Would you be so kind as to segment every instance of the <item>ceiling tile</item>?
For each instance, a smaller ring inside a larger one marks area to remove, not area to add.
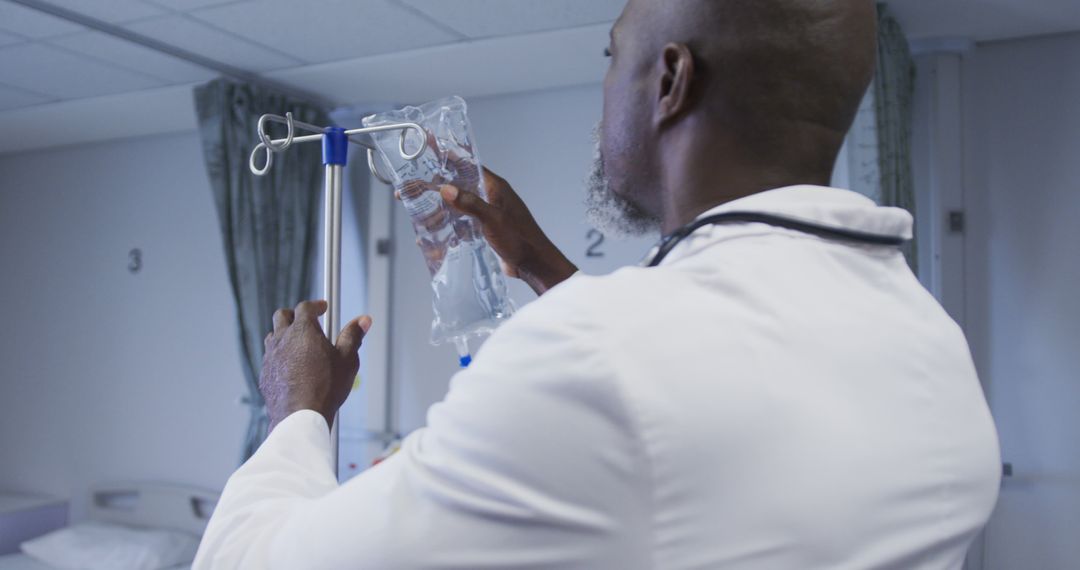
[[[30,38],[40,38],[61,35],[86,30],[82,26],[76,25],[59,18],[6,1],[0,1],[0,30],[12,32]]]
[[[173,10],[185,12],[195,9],[218,5],[228,4],[238,2],[244,0],[144,0],[150,3]]]
[[[165,9],[137,0],[109,0],[105,1],[69,0],[48,0],[49,3],[100,20],[111,23],[123,23],[167,13]]]
[[[147,20],[125,26],[133,31],[229,65],[254,72],[285,68],[297,65],[302,62],[296,59],[255,44],[223,31],[193,20],[183,15],[174,15],[169,17]]]
[[[107,61],[119,67],[136,71],[173,83],[201,81],[213,78],[217,73],[185,61],[127,41],[121,40],[100,32],[88,32],[49,40],[48,43],[93,56],[97,59]]]
[[[0,46],[4,46],[11,45],[24,42],[26,39],[20,36],[6,32],[0,31]]]
[[[1080,30],[1080,3],[1075,0],[1040,0],[1036,2],[1029,0],[936,0],[930,3],[923,0],[890,0],[889,5],[910,39],[947,38],[965,38],[980,41],[1042,35]]]
[[[29,43],[0,49],[0,76],[5,84],[56,98],[69,99],[132,91],[163,85],[163,82],[138,74],[124,70],[44,44]]]
[[[0,111],[4,111],[48,102],[50,99],[46,97],[21,90],[0,85]]]
[[[190,15],[238,35],[266,45],[275,45],[308,63],[319,63],[407,50],[454,42],[460,37],[435,25],[406,9],[384,0],[310,0],[303,2],[288,0],[255,0],[220,7],[194,11]]]
[[[473,38],[509,35],[575,27],[606,22],[612,22],[618,18],[627,0],[436,0],[397,0],[419,10],[438,21]]]

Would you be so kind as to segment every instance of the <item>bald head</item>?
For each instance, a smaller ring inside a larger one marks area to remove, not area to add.
[[[668,232],[713,205],[759,191],[797,183],[827,184],[838,153],[873,74],[876,52],[876,12],[873,0],[630,0],[612,33],[612,63],[605,81],[605,108],[601,147],[613,191],[662,221]]]
[[[669,36],[682,36],[698,60],[703,100],[718,117],[734,124],[761,125],[785,121],[809,124],[834,131],[847,132],[872,75],[875,63],[876,19],[873,2],[866,0],[676,0],[663,9],[670,20]],[[646,32],[661,36],[661,30]]]

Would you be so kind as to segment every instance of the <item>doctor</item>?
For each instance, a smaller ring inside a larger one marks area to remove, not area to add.
[[[349,322],[335,347],[322,336],[317,320],[326,304],[312,301],[277,313],[261,380],[274,428],[260,450],[230,478],[201,546],[194,568],[294,569],[535,568],[642,569],[956,569],[996,503],[1000,466],[997,438],[962,332],[918,282],[894,244],[912,235],[912,218],[902,210],[878,207],[854,193],[827,187],[836,157],[874,70],[876,17],[872,0],[631,0],[612,31],[597,171],[590,189],[592,208],[631,229],[655,229],[669,236],[656,267],[630,267],[600,278],[582,275],[553,247],[505,181],[489,175],[490,205],[445,187],[444,198],[477,218],[511,270],[543,294],[495,333],[428,416],[428,427],[409,436],[398,455],[340,486],[332,469],[328,425],[349,391],[368,317]]]

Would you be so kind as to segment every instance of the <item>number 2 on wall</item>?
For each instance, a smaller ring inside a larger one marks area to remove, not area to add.
[[[603,233],[595,229],[591,229],[587,234],[587,239],[592,241],[586,251],[586,256],[589,258],[600,258],[604,257],[604,253],[598,250],[603,243],[605,238]]]

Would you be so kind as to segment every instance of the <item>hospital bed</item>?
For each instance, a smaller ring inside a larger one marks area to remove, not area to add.
[[[217,494],[186,486],[156,483],[135,483],[131,484],[112,484],[95,487],[90,494],[88,521],[134,528],[177,531],[197,537],[202,535],[218,498]],[[50,570],[54,568],[26,554],[19,553],[0,556],[0,570]],[[173,566],[168,570],[187,570],[190,565]]]

